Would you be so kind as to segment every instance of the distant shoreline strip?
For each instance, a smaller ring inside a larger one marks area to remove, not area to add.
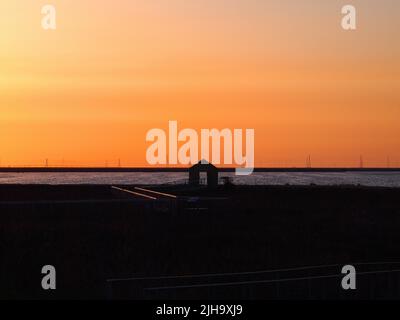
[[[132,172],[149,173],[162,173],[169,172],[171,173],[188,172],[189,168],[160,168],[138,167],[115,168],[109,167],[110,168],[98,167],[4,167],[0,169],[0,173],[103,173],[128,173]],[[374,168],[369,168],[255,168],[253,172],[288,173],[296,172],[301,173],[330,173],[353,172],[400,172],[400,168]],[[219,172],[235,172],[236,168],[218,168]]]

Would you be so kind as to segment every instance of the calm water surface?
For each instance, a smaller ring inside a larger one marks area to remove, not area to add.
[[[352,172],[330,173],[291,173],[255,173],[250,176],[235,176],[234,173],[221,173],[219,177],[231,177],[235,184],[260,185],[283,185],[287,184],[296,185],[307,185],[311,184],[322,185],[354,185],[377,186],[400,187],[400,172]],[[142,173],[138,172],[126,173],[106,173],[102,172],[100,173],[0,173],[0,184],[143,184],[151,185],[179,183],[184,182],[188,177],[188,173]]]

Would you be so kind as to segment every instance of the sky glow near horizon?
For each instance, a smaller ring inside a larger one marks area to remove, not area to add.
[[[167,129],[169,120],[177,120],[180,128],[189,128],[255,128],[256,166],[304,166],[307,155],[312,154],[313,166],[357,166],[362,154],[366,166],[386,166],[389,158],[394,165],[400,161],[400,2],[389,0],[318,1],[300,0],[132,0],[128,1],[80,0],[50,0],[57,8],[57,31],[44,31],[41,27],[41,8],[46,2],[35,0],[3,0],[0,5],[0,153],[1,165],[43,165],[46,158],[54,165],[114,165],[120,158],[124,166],[146,166],[146,132],[153,128]],[[357,31],[344,31],[341,27],[341,6],[352,3],[357,9]]]

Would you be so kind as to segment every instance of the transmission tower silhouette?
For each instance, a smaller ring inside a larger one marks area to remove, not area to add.
[[[306,166],[307,168],[311,168],[312,167],[311,160],[311,155],[309,155],[306,160]]]

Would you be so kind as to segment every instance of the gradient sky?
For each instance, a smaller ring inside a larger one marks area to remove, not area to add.
[[[169,120],[177,120],[181,128],[254,128],[256,132],[256,166],[304,166],[307,155],[311,154],[314,166],[357,166],[362,153],[366,166],[386,166],[388,156],[392,164],[400,166],[400,1],[392,0],[168,0],[2,0],[0,4],[0,153],[1,165],[42,165],[47,157],[51,165],[116,165],[119,158],[125,166],[146,166],[146,132],[153,128],[167,128]],[[358,31],[346,32],[340,26],[342,6],[350,3],[358,8]],[[44,31],[41,27],[41,6],[48,3],[55,4],[58,16],[56,31]]]

